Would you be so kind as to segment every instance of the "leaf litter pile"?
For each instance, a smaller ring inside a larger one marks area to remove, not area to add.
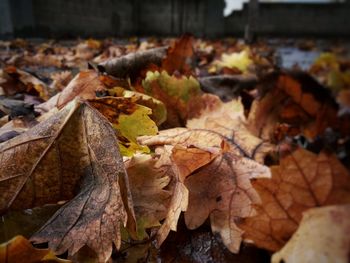
[[[21,40],[0,42],[0,124],[0,198],[1,228],[0,262],[109,262],[270,262],[348,262],[350,250],[350,179],[349,175],[350,133],[350,64],[339,47],[321,54],[306,72],[299,69],[285,70],[279,67],[274,48],[262,42],[249,46],[235,40],[207,41],[185,35],[178,39],[151,39],[141,42],[136,39],[118,43],[111,40],[83,40],[63,44],[54,41],[37,43]],[[306,43],[301,48],[317,48]]]

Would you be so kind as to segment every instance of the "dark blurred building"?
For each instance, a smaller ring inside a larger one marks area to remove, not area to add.
[[[225,6],[224,0],[104,0],[0,0],[0,37],[23,37],[95,37],[140,35],[145,36],[153,35],[158,36],[178,35],[185,32],[191,32],[198,36],[214,37],[225,36],[243,36],[245,27],[248,21],[248,5],[245,3],[243,10],[233,12],[229,17],[223,17],[223,10]],[[316,4],[274,3],[260,3],[258,25],[256,30],[259,35],[278,36],[350,37],[350,0],[343,3]]]

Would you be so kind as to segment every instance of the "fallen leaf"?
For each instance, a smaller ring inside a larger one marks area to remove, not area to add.
[[[47,100],[49,95],[48,90],[46,84],[31,74],[22,70],[18,69],[13,66],[9,66],[0,71],[0,79],[4,79],[0,83],[0,85],[3,89],[6,95],[13,95],[17,93],[23,92],[27,92],[29,94],[37,95],[44,100]]]
[[[165,189],[169,184],[171,179],[167,172],[167,170],[156,166],[158,159],[149,155],[134,155],[131,159],[126,162],[125,165],[128,175],[130,184],[130,188],[133,200],[135,214],[138,224],[138,238],[143,239],[148,236],[144,229],[155,227],[160,227],[160,221],[166,217],[168,205],[171,195],[170,191]]]
[[[335,102],[331,97],[328,91],[308,75],[304,73],[288,74],[290,73],[275,73],[268,76],[260,85],[260,89],[263,94],[261,99],[254,101],[248,117],[248,126],[253,134],[267,140],[275,141],[274,134],[280,124],[288,124],[294,127],[298,127],[303,135],[310,139],[314,139],[318,135],[323,133],[327,127],[337,127],[337,106]]]
[[[52,97],[46,102],[37,106],[36,109],[43,111],[41,112],[46,112],[50,110],[55,107],[60,108],[64,107],[69,102],[76,98],[89,99],[94,99],[96,96],[96,91],[102,91],[106,88],[103,82],[102,82],[98,73],[93,70],[86,70],[88,71],[83,71],[78,74],[72,79],[68,85],[63,91]]]
[[[68,263],[72,261],[60,259],[55,256],[53,252],[48,249],[38,249],[33,247],[29,241],[22,236],[16,236],[7,242],[0,245],[0,262],[18,263],[25,262],[30,263],[45,262],[49,262]]]
[[[303,212],[310,208],[333,204],[350,203],[350,180],[349,173],[345,167],[340,163],[335,155],[322,152],[318,155],[301,148],[291,152],[280,160],[280,165],[270,167],[272,175],[272,179],[260,179],[252,183],[262,200],[262,204],[257,207],[257,216],[252,218],[247,219],[238,226],[245,231],[244,235],[246,239],[253,240],[258,247],[264,248],[272,251],[276,251],[282,247],[292,235],[297,228],[301,219]]]
[[[133,99],[137,104],[145,106],[151,109],[152,109],[152,113],[149,117],[155,122],[157,126],[159,126],[164,122],[166,121],[167,115],[167,111],[165,105],[160,101],[152,97],[145,94],[141,93],[135,91],[123,90],[121,94],[121,96],[128,98],[133,98]]]
[[[105,261],[111,256],[113,241],[118,249],[121,241],[119,232],[120,224],[127,224],[132,228],[134,218],[127,178],[117,144],[115,132],[109,123],[97,111],[87,104],[74,101],[47,120],[40,123],[28,131],[0,145],[0,154],[2,161],[2,165],[0,169],[0,190],[2,194],[0,200],[0,210],[2,214],[9,209],[24,209],[65,200],[73,199],[65,204],[34,236],[32,240],[39,242],[49,242],[49,247],[57,253],[62,253],[68,249],[71,255],[78,251],[82,246],[87,245],[97,252],[100,261]]]
[[[235,141],[236,137],[232,137],[232,141],[224,135],[233,133],[211,121],[217,117],[203,114],[201,119],[197,119],[197,126],[207,127],[209,130],[179,128],[160,131],[158,136],[145,136],[137,138],[142,144],[164,146],[163,150],[160,154],[164,159],[163,164],[171,164],[177,184],[178,190],[174,191],[168,216],[165,223],[169,224],[163,229],[169,230],[159,234],[162,238],[167,236],[170,230],[176,230],[176,226],[180,212],[186,210],[188,201],[188,208],[185,214],[186,224],[191,230],[203,224],[206,219],[210,217],[213,232],[219,232],[224,243],[231,252],[238,252],[241,241],[242,231],[236,226],[235,221],[245,217],[254,216],[254,211],[252,204],[259,202],[259,197],[250,184],[250,178],[269,177],[270,173],[268,168],[249,158],[256,158],[255,153],[260,151],[261,141],[254,150],[248,145],[240,145]],[[237,111],[233,113],[233,117],[231,121],[242,124],[240,118],[242,113],[239,106]],[[226,104],[222,107],[229,107],[233,104]],[[216,129],[220,129],[224,134],[220,134]],[[210,125],[205,125],[208,118]],[[247,141],[242,140],[243,143],[247,144]]]
[[[243,73],[247,72],[248,68],[253,62],[250,58],[250,49],[246,49],[238,53],[227,54],[223,53],[221,57],[221,60],[215,61],[213,64],[215,68],[215,72],[222,69],[226,67],[226,68],[233,69],[237,69],[241,72]]]
[[[287,244],[279,251],[272,256],[271,263],[278,263],[280,262],[291,263],[306,262],[304,263],[332,262],[347,263],[349,259],[350,245],[350,205],[338,205],[311,209],[305,212],[299,227]]]
[[[187,118],[188,114],[188,106],[191,100],[195,100],[201,93],[199,83],[195,78],[191,77],[187,77],[183,76],[178,78],[174,76],[170,76],[166,71],[162,71],[160,74],[157,70],[156,72],[148,72],[146,77],[142,83],[145,93],[161,101],[166,105],[167,111],[167,119],[166,126],[171,127],[182,126]]]
[[[260,202],[259,196],[252,186],[250,180],[256,178],[269,177],[270,173],[268,167],[262,165],[250,159],[238,156],[232,153],[224,153],[212,162],[198,171],[193,173],[185,180],[185,184],[189,191],[189,203],[187,211],[185,213],[185,222],[189,229],[194,229],[203,224],[208,217],[210,218],[211,226],[213,232],[219,233],[224,243],[231,252],[238,253],[240,247],[243,231],[235,224],[244,218],[255,216],[255,210],[252,205]]]
[[[135,103],[136,98],[112,97],[106,97],[93,100],[90,100],[90,104],[106,117],[113,126],[118,132],[118,140],[121,154],[125,156],[131,156],[137,152],[142,152],[149,153],[149,148],[146,146],[142,146],[138,144],[136,138],[143,135],[155,135],[158,131],[156,124],[150,118],[152,111],[151,109]]]
[[[169,75],[173,75],[175,71],[176,72],[188,76],[192,75],[192,66],[194,53],[193,48],[193,37],[189,34],[184,35],[175,42],[173,46],[168,49],[166,57],[162,61],[161,69],[166,71]]]

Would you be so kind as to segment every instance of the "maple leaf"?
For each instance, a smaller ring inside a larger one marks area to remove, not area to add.
[[[48,249],[37,249],[33,247],[29,241],[22,236],[16,236],[7,242],[0,244],[0,262],[20,263],[24,261],[28,263],[49,262],[68,263],[72,261],[60,259],[55,256],[53,252]]]
[[[24,209],[65,200],[73,199],[65,204],[31,239],[37,242],[44,242],[49,241],[49,247],[57,253],[62,253],[68,249],[69,254],[73,254],[86,244],[90,247],[99,255],[99,261],[105,261],[111,256],[113,241],[118,249],[121,241],[119,232],[120,224],[125,225],[128,221],[128,226],[133,232],[134,218],[127,177],[117,144],[115,132],[105,118],[88,104],[74,101],[56,114],[35,126],[28,131],[0,145],[0,154],[2,161],[2,165],[0,169],[0,190],[2,194],[0,200],[0,212],[4,213],[7,209]]]
[[[146,94],[150,95],[161,101],[166,105],[167,111],[167,120],[166,125],[171,127],[182,126],[188,115],[188,105],[191,100],[195,100],[200,93],[200,86],[198,82],[195,78],[191,77],[182,77],[178,78],[174,76],[170,76],[166,71],[162,71],[160,74],[157,70],[156,72],[148,72],[146,78],[143,80],[142,85]]]
[[[141,144],[157,146],[163,159],[163,164],[171,167],[171,177],[176,179],[178,189],[172,193],[178,196],[173,196],[165,224],[170,225],[163,228],[169,231],[161,232],[159,240],[163,240],[170,230],[175,230],[180,211],[185,211],[185,220],[188,227],[192,229],[200,226],[210,216],[213,232],[219,232],[224,242],[231,252],[238,252],[241,241],[242,232],[234,223],[242,218],[255,215],[252,205],[259,202],[259,197],[250,184],[250,178],[269,177],[269,169],[253,160],[262,161],[265,154],[272,148],[260,139],[248,134],[247,130],[243,133],[238,133],[239,129],[244,129],[244,122],[243,107],[238,100],[224,104],[214,104],[215,110],[203,109],[199,118],[188,121],[188,128],[178,128],[160,131],[157,136],[144,136],[137,138]]]
[[[299,227],[287,244],[278,252],[273,255],[271,262],[276,263],[282,262],[291,263],[303,262],[307,263],[318,262],[348,262],[349,258],[348,257],[350,250],[350,237],[349,233],[350,225],[350,205],[339,205],[337,206],[329,206],[311,209],[305,212]]]
[[[322,134],[327,127],[337,127],[337,106],[327,90],[321,86],[313,79],[310,76],[303,73],[294,74],[280,73],[275,73],[270,75],[260,84],[260,88],[264,94],[260,100],[254,101],[248,118],[249,128],[253,134],[262,138],[274,140],[274,134],[280,124],[287,124],[291,126],[300,129],[303,135],[310,139],[314,139],[317,135]]]
[[[270,250],[275,251],[281,248],[297,228],[302,216],[302,212],[310,208],[327,205],[345,203],[350,203],[350,182],[349,173],[344,166],[340,163],[335,155],[329,154],[323,152],[318,155],[301,148],[300,148],[282,158],[279,166],[274,166],[270,167],[272,175],[271,180],[260,179],[252,183],[262,200],[262,204],[257,207],[257,216],[247,219],[238,226],[245,231],[244,236],[248,239],[253,240],[257,246]]]
[[[116,97],[105,97],[92,100],[90,100],[90,104],[104,115],[118,132],[118,139],[121,153],[125,156],[130,156],[137,152],[144,152],[148,153],[149,151],[148,147],[139,145],[136,140],[137,137],[143,135],[153,135],[157,134],[158,129],[155,123],[150,118],[152,110],[144,106],[135,103],[136,99],[132,98]]]

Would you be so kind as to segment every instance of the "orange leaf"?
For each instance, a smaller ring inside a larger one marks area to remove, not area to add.
[[[350,203],[350,180],[349,173],[343,165],[338,160],[336,156],[323,152],[317,155],[304,149],[300,148],[281,159],[280,166],[271,166],[272,180],[260,179],[253,183],[262,200],[262,204],[257,207],[258,213],[256,217],[246,219],[243,223],[239,225],[245,232],[245,237],[254,241],[257,246],[274,251],[280,249],[291,236],[297,228],[301,219],[303,212],[310,208],[333,204],[346,203]]]
[[[168,50],[166,58],[162,61],[162,67],[170,76],[176,71],[187,76],[191,75],[192,72],[190,63],[193,58],[194,53],[193,48],[193,37],[190,35],[184,35],[178,40],[177,40],[175,44]]]

